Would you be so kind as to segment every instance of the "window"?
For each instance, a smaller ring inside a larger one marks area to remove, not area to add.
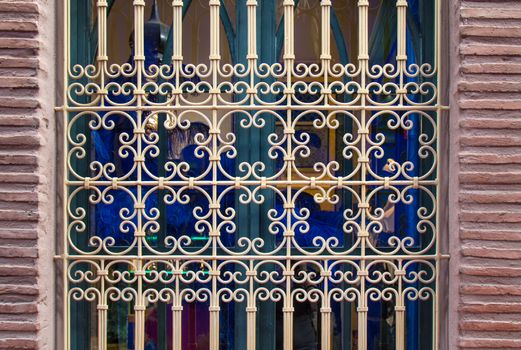
[[[66,349],[437,349],[438,340],[438,269],[440,261],[438,203],[438,131],[442,107],[439,92],[439,60],[440,0],[66,0],[64,121],[66,197],[64,242],[65,340]]]

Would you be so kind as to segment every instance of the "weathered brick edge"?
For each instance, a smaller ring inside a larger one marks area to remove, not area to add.
[[[457,118],[454,131],[457,136],[459,177],[457,177],[459,202],[458,231],[450,233],[459,236],[459,247],[456,258],[459,284],[450,288],[460,288],[457,309],[459,316],[458,326],[459,332],[457,344],[462,349],[521,349],[521,101],[521,1],[487,0],[461,0],[457,21],[459,40],[456,79],[453,87],[456,99],[453,103],[453,118]],[[458,174],[457,169],[450,169],[451,175]]]
[[[0,245],[0,349],[53,349],[51,332],[54,303],[53,274],[52,268],[54,207],[54,152],[48,151],[55,147],[54,118],[52,111],[54,79],[54,13],[52,8],[54,1],[22,1],[0,0]]]

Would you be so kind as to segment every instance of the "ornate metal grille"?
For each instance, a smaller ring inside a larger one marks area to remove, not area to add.
[[[91,348],[109,349],[110,309],[125,302],[133,318],[133,348],[143,350],[146,346],[147,308],[158,303],[165,304],[171,339],[165,343],[175,349],[184,348],[184,313],[190,304],[200,304],[208,314],[209,349],[222,348],[223,308],[235,303],[235,329],[244,322],[244,348],[255,349],[270,330],[259,326],[262,305],[280,304],[283,349],[296,349],[295,308],[304,302],[316,306],[317,347],[334,349],[335,308],[341,305],[352,315],[349,322],[359,338],[342,348],[370,349],[371,307],[381,304],[391,305],[393,348],[404,349],[409,346],[407,326],[421,323],[411,311],[422,307],[429,320],[422,349],[438,347],[438,269],[440,261],[438,204],[438,135],[441,112],[439,42],[440,0],[433,2],[433,62],[410,61],[407,0],[392,0],[396,49],[388,63],[373,61],[370,52],[370,0],[345,1],[345,10],[356,14],[358,26],[356,61],[352,63],[335,62],[331,44],[332,0],[303,1],[300,5],[320,13],[320,56],[317,63],[301,63],[295,53],[296,40],[295,17],[297,0],[280,1],[284,53],[279,61],[259,57],[259,10],[262,0],[244,0],[245,34],[244,56],[229,64],[221,61],[223,4],[220,0],[209,0],[209,33],[209,57],[207,63],[186,62],[183,58],[183,16],[187,1],[175,0],[169,2],[172,22],[169,44],[164,50],[171,63],[147,63],[145,0],[126,1],[133,14],[132,59],[127,63],[110,63],[107,20],[112,0],[94,0],[97,43],[92,62],[72,59],[71,46],[77,18],[70,0],[65,1],[64,117],[65,190],[63,250],[66,348],[82,348],[73,333],[81,307],[96,311],[87,326],[92,337]],[[326,230],[303,243],[310,230],[310,217],[319,205],[340,213],[340,236],[328,235]],[[173,206],[184,206],[194,225],[189,232],[168,231],[169,208]],[[101,207],[114,212],[118,220],[110,233],[100,231]],[[332,149],[321,153],[311,146],[313,132],[331,136]],[[388,214],[400,210],[408,216],[409,226],[388,230]],[[400,137],[410,145],[398,160],[390,157],[389,139]],[[198,162],[198,168],[181,159],[179,146],[185,138],[195,144],[190,153]],[[110,134],[114,157],[107,161],[95,147]],[[299,204],[300,197],[307,193],[314,199],[309,207]]]

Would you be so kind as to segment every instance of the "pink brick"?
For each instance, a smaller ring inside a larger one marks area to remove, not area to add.
[[[476,302],[472,303],[466,303],[460,306],[459,311],[471,314],[494,313],[521,313],[521,304],[517,303],[483,303]]]
[[[0,349],[19,350],[27,350],[36,349],[38,348],[38,344],[36,340],[35,339],[21,338],[3,338],[5,339],[0,339]]]
[[[517,349],[521,348],[521,340],[515,339],[507,339],[495,338],[491,339],[475,338],[463,338],[459,344],[461,348],[476,349]]]
[[[462,18],[469,18],[489,20],[492,19],[521,19],[521,10],[516,8],[512,9],[502,8],[499,6],[492,6],[494,7],[470,8],[461,8],[461,14]],[[489,0],[488,3],[492,3]]]
[[[451,76],[454,86],[453,107],[451,118],[458,126],[452,133],[451,143],[457,150],[458,169],[449,169],[449,176],[454,179],[453,188],[457,189],[453,197],[458,203],[457,216],[454,228],[458,230],[449,234],[460,234],[451,241],[454,247],[453,264],[458,264],[456,279],[459,285],[459,300],[452,305],[458,305],[457,322],[451,322],[452,327],[458,325],[459,342],[452,342],[450,348],[473,349],[521,349],[521,326],[519,322],[521,313],[521,256],[519,247],[521,243],[521,167],[521,139],[518,134],[521,129],[521,64],[518,59],[521,53],[521,1],[463,0],[460,4],[460,17],[453,16],[461,36],[454,40],[460,54],[452,56],[456,74]]]
[[[37,313],[38,309],[36,303],[0,303],[0,314],[27,314],[25,315],[33,314]]]
[[[0,12],[9,12],[19,14],[21,15],[25,13],[29,13],[38,14],[38,6],[35,2],[23,1],[13,1],[7,0],[9,1],[0,1]]]
[[[46,217],[52,214],[52,205],[42,209],[41,199],[46,195],[38,196],[41,175],[38,171],[39,165],[50,161],[41,159],[42,133],[50,121],[44,121],[44,113],[40,110],[39,89],[46,84],[46,80],[39,76],[40,59],[39,50],[42,38],[39,34],[39,10],[45,8],[48,14],[56,15],[51,3],[40,1],[26,1],[0,0],[0,70],[0,168],[0,204],[0,269],[0,349],[39,349],[39,334],[40,330],[38,310],[42,306],[39,295],[46,295],[46,291],[39,291],[39,284],[35,284],[39,273],[38,226],[41,215],[46,209]],[[54,35],[52,29],[48,27],[46,36]],[[55,79],[52,74],[46,79]],[[46,323],[45,328],[54,327]],[[53,345],[47,349],[55,349]]]

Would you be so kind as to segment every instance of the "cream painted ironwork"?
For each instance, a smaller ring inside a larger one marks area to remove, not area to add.
[[[222,305],[236,300],[246,302],[247,349],[256,349],[258,303],[268,300],[283,302],[284,350],[293,349],[293,304],[307,300],[320,304],[321,349],[331,349],[331,303],[338,302],[355,303],[360,350],[367,348],[368,302],[383,300],[393,301],[396,326],[396,349],[405,349],[406,300],[432,300],[434,319],[432,333],[433,349],[439,345],[439,300],[437,292],[440,260],[438,207],[439,175],[438,135],[442,106],[440,95],[440,1],[436,1],[436,64],[407,64],[406,35],[407,0],[395,0],[398,21],[396,64],[374,65],[369,54],[368,0],[362,0],[350,11],[358,11],[358,62],[345,65],[332,61],[330,30],[331,0],[321,0],[321,52],[319,64],[298,64],[295,57],[294,0],[283,0],[285,36],[282,63],[260,64],[257,54],[257,0],[247,0],[248,35],[246,64],[221,64],[219,0],[210,0],[210,64],[183,62],[182,0],[172,0],[173,33],[172,64],[146,67],[144,45],[145,0],[128,1],[134,12],[134,43],[133,64],[110,63],[107,54],[107,0],[96,0],[98,48],[94,63],[83,66],[70,62],[71,14],[66,0],[64,37],[64,144],[64,192],[63,277],[65,320],[64,344],[71,348],[70,303],[79,300],[91,301],[97,310],[97,349],[107,349],[107,313],[111,301],[122,300],[132,304],[135,315],[135,349],[143,350],[146,306],[161,301],[172,305],[173,349],[182,349],[182,313],[185,303],[209,301],[210,350],[219,348],[219,315]],[[348,191],[356,206],[343,212],[345,233],[354,237],[351,245],[342,248],[331,236],[315,239],[313,248],[301,246],[295,238],[297,228],[308,228],[309,211],[295,211],[295,198],[305,190],[314,189],[316,203],[338,204],[338,191]],[[159,123],[159,114],[167,115],[163,127],[189,129],[194,114],[209,127],[209,136],[196,136],[196,155],[209,157],[209,166],[196,176],[189,176],[187,163],[164,162],[164,177],[146,167],[146,158],[157,158],[161,152],[158,133],[147,126]],[[145,238],[148,232],[159,232],[160,209],[148,205],[147,198],[161,190],[166,204],[190,202],[189,190],[200,192],[208,200],[208,206],[195,208],[196,231],[210,233],[204,245],[194,245],[189,235],[165,238],[166,249],[158,249]],[[313,128],[335,130],[341,117],[353,124],[353,131],[342,136],[343,157],[355,164],[349,173],[340,174],[337,160],[315,163],[313,176],[296,166],[296,158],[309,156],[308,140],[295,136],[298,120],[313,112]],[[266,177],[262,161],[241,163],[237,174],[229,174],[221,164],[222,157],[235,158],[238,153],[235,131],[223,130],[223,124],[241,115],[240,129],[264,129],[270,117],[284,130],[281,136],[273,132],[264,142],[271,158],[283,156],[283,166]],[[410,190],[419,190],[428,201],[417,208],[417,231],[425,244],[420,246],[410,237],[392,237],[386,250],[377,245],[372,237],[381,231],[385,208],[371,207],[371,200],[383,190],[392,191],[391,203],[411,204]],[[237,234],[237,208],[220,206],[224,193],[238,191],[241,205],[264,203],[267,190],[283,202],[282,214],[273,209],[267,212],[269,234],[283,237],[269,250],[261,237],[241,237],[233,248],[223,243],[222,235]],[[431,162],[418,171],[410,161],[388,163],[389,176],[383,176],[371,166],[371,159],[383,158],[385,135],[371,132],[377,119],[386,117],[388,130],[406,132],[425,124],[432,132],[418,132],[419,158]],[[77,236],[87,235],[88,206],[114,201],[113,191],[124,191],[133,200],[133,207],[120,209],[120,230],[133,237],[129,246],[117,247],[113,238],[93,235],[85,245],[78,244]],[[88,159],[92,130],[115,130],[110,117],[116,114],[132,125],[132,131],[119,134],[118,157],[133,159],[133,167],[125,174],[115,177],[117,164],[88,160],[88,176],[77,169],[77,164]],[[319,91],[313,102],[300,100],[296,91]],[[126,102],[118,102],[113,96],[128,96]],[[339,94],[349,95],[347,100],[336,99]],[[200,95],[196,101],[188,95],[195,92]],[[86,191],[85,204],[78,199]],[[202,288],[190,288],[197,281]],[[237,266],[233,273],[226,267]],[[77,127],[83,121],[86,130]],[[276,267],[267,272],[266,265]]]

